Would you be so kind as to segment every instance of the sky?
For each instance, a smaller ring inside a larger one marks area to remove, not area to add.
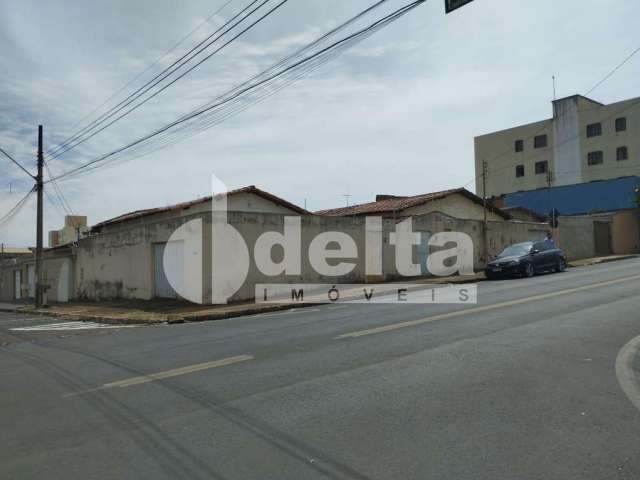
[[[139,158],[119,162],[88,174],[58,182],[74,214],[88,215],[90,225],[136,209],[161,206],[209,195],[212,173],[232,189],[253,184],[312,211],[374,200],[376,194],[411,195],[465,186],[473,191],[475,184],[473,141],[475,136],[551,117],[552,76],[557,76],[557,97],[585,93],[640,45],[637,24],[640,2],[562,0],[477,0],[451,15],[444,15],[444,0],[431,0],[286,89],[194,137]],[[43,124],[46,151],[95,118],[87,115],[149,66],[155,65],[132,84],[135,89],[216,29],[250,1],[234,0],[208,20],[227,0],[94,0],[0,0],[0,146],[31,171],[35,171],[37,124]],[[179,117],[276,62],[372,4],[374,0],[290,0],[280,9],[163,93],[78,148],[48,162],[55,176],[134,140]],[[639,54],[589,96],[604,103],[640,96],[640,58]],[[0,218],[30,190],[32,181],[4,157],[0,157]],[[10,222],[0,225],[0,242],[13,246],[35,245],[35,201],[34,197]],[[63,212],[49,183],[45,200],[45,232],[63,227]],[[405,0],[390,0],[370,21],[409,2]],[[167,56],[162,55],[195,28],[195,32]]]

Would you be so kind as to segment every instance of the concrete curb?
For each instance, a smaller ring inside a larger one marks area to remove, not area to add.
[[[633,255],[620,256],[618,257],[612,257],[598,258],[590,260],[584,261],[580,261],[580,260],[568,263],[568,266],[572,268],[602,264],[631,259],[639,258],[640,255],[631,254]]]
[[[109,316],[70,313],[51,311],[43,309],[37,310],[26,307],[18,307],[10,309],[0,307],[0,311],[15,313],[27,313],[31,315],[51,316],[57,318],[62,318],[73,321],[90,322],[95,322],[116,325],[150,325],[192,323],[219,320],[244,316],[249,316],[310,307],[321,305],[328,305],[332,302],[322,303],[301,303],[261,305],[257,304],[252,304],[242,309],[217,312],[175,314],[161,315],[156,319],[147,319],[125,318]],[[446,282],[431,282],[417,283],[408,289],[410,292],[430,286],[436,286],[477,283],[486,280],[483,275],[480,279],[475,277]],[[344,301],[357,297],[344,297],[344,300],[335,304],[344,304]]]
[[[164,314],[159,314],[158,318],[148,319],[126,318],[110,316],[57,312],[44,309],[35,310],[28,306],[21,306],[13,308],[6,308],[0,307],[0,312],[19,313],[27,313],[31,315],[45,315],[57,318],[62,318],[73,321],[94,322],[117,325],[147,325],[170,324],[191,323],[217,320],[297,309],[321,305],[332,304],[329,302],[324,303],[278,304],[265,305],[251,304],[243,308],[218,312],[212,311],[204,313]],[[474,276],[449,278],[441,280],[437,279],[414,282],[415,287],[410,287],[411,292],[430,285],[436,286],[468,284],[482,282],[487,280],[482,272]],[[640,254],[624,256],[571,262],[567,263],[569,268],[575,268],[636,258],[640,258]],[[393,285],[394,281],[382,285]],[[346,299],[355,297],[345,297]]]

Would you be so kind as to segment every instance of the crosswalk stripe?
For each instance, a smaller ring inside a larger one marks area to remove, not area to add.
[[[57,323],[24,327],[19,327],[11,328],[12,331],[54,331],[77,330],[100,329],[114,329],[132,327],[136,325],[118,325],[104,324],[93,322],[71,322]]]

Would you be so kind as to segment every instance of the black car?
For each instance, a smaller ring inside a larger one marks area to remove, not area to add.
[[[488,263],[485,269],[485,274],[488,279],[492,279],[502,277],[513,277],[517,276],[532,277],[537,273],[546,271],[553,272],[561,272],[565,270],[567,265],[565,253],[549,241],[543,241],[539,242],[527,242],[511,245]]]

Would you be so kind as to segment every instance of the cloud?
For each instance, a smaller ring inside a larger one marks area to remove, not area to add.
[[[419,193],[464,185],[474,178],[473,136],[550,116],[551,75],[558,75],[561,94],[582,93],[636,47],[635,20],[640,13],[638,2],[608,2],[587,10],[579,0],[523,2],[480,0],[445,18],[441,2],[429,2],[298,83],[253,108],[189,140],[154,154],[60,183],[75,212],[88,215],[91,224],[127,211],[191,199],[209,192],[209,174],[215,173],[232,187],[255,184],[312,209],[340,206],[348,192],[354,201],[369,201],[378,193]],[[74,133],[74,124],[154,61],[220,6],[204,0],[176,3],[169,0],[120,0],[89,2],[0,0],[0,145],[33,169],[37,124],[44,123],[47,148]],[[72,152],[50,163],[56,174],[136,138],[198,106],[297,49],[372,3],[368,0],[309,0],[288,3],[283,10],[136,112]],[[638,95],[639,60],[632,61],[594,94],[598,100],[609,102]],[[33,202],[8,226],[0,227],[0,242],[16,245],[33,245],[35,236]],[[17,193],[8,195],[8,184],[24,195],[30,183],[17,168],[0,159],[0,216],[18,200]],[[232,3],[220,16],[202,28],[161,63],[166,65],[214,30],[239,4]],[[62,215],[46,201],[45,230],[61,228]],[[403,1],[391,0],[384,11],[399,7]],[[135,83],[154,77],[153,69]]]

